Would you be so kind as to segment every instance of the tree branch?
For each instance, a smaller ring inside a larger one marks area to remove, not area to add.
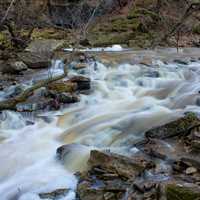
[[[7,18],[9,14],[9,13],[13,6],[16,1],[17,0],[12,0],[9,6],[6,11],[6,12],[4,16],[1,20],[0,23],[0,27],[3,25]]]
[[[171,28],[169,32],[168,32],[162,37],[161,38],[161,39],[157,41],[153,41],[152,46],[151,44],[152,48],[154,48],[158,45],[164,41],[165,41],[173,34],[179,30],[180,30],[180,29],[183,24],[193,13],[194,12],[199,11],[200,9],[200,3],[194,3],[190,4],[185,12],[179,21]]]

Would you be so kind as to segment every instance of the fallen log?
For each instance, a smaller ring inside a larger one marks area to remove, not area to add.
[[[16,96],[7,100],[1,101],[0,102],[0,111],[5,110],[17,110],[16,106],[17,106],[18,102],[19,103],[25,102],[32,94],[33,96],[34,91],[41,88],[42,87],[44,87],[51,83],[59,80],[65,78],[67,74],[65,73],[59,76],[53,77],[37,82],[36,84],[25,90],[23,92]]]

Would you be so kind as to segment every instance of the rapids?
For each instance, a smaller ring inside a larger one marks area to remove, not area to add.
[[[100,62],[91,63],[88,68],[80,72],[92,80],[92,92],[88,95],[81,95],[81,102],[69,106],[57,112],[50,112],[41,114],[37,117],[23,115],[5,110],[1,115],[0,130],[0,200],[40,200],[38,193],[45,192],[50,192],[56,189],[63,188],[69,188],[70,190],[66,196],[61,200],[73,200],[75,197],[75,192],[77,180],[73,174],[77,171],[84,170],[87,166],[86,162],[91,149],[108,149],[114,152],[127,155],[132,155],[138,150],[132,146],[135,141],[142,138],[145,131],[155,126],[160,125],[182,116],[184,112],[191,111],[199,112],[200,100],[200,61],[192,62],[187,65],[175,63],[165,63],[157,59],[152,67],[141,65],[124,63],[113,66],[107,66]],[[63,163],[56,158],[56,149],[65,144],[78,144],[76,145],[70,145],[70,150],[66,155]],[[25,122],[31,119],[35,123],[31,125]],[[78,72],[71,70],[70,75],[77,74]],[[42,120],[45,118],[49,120]]]

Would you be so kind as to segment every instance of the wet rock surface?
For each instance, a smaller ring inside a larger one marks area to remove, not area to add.
[[[51,83],[42,90],[37,92],[29,98],[26,102],[18,104],[17,109],[17,110],[21,112],[28,111],[30,112],[44,110],[58,110],[63,106],[67,104],[76,103],[80,101],[80,97],[79,96],[83,91],[91,89],[90,88],[90,79],[85,77],[77,76],[74,77],[68,80],[63,80]],[[20,95],[20,90],[19,93]]]
[[[70,191],[67,189],[58,189],[52,192],[46,193],[40,193],[39,196],[41,199],[48,199],[55,200],[63,197]]]
[[[23,62],[21,61],[11,60],[12,59],[5,61],[0,61],[0,72],[2,72],[4,74],[19,74],[28,69],[27,65]]]
[[[44,40],[45,39],[39,39],[41,40],[36,40],[32,41],[26,49],[26,51],[32,52],[32,53],[36,52],[34,53],[41,52],[51,52],[55,51],[59,49],[64,45],[65,41],[63,40],[48,39]]]
[[[66,81],[61,81],[55,82],[49,85],[48,88],[51,92],[52,91],[60,93],[72,93],[78,91],[90,90],[91,86],[91,82],[89,78],[81,76],[75,76]]]
[[[13,58],[9,54],[7,60],[0,60],[3,64],[0,67],[3,71],[0,70],[0,74],[2,74],[0,81],[0,90],[3,91],[1,95],[3,95],[3,100],[8,101],[14,99],[23,94],[29,88],[34,87],[34,85],[43,81],[49,81],[51,82],[43,86],[43,88],[37,89],[30,93],[28,91],[28,97],[21,99],[23,100],[16,103],[19,104],[15,106],[14,110],[21,112],[26,112],[55,110],[59,109],[67,104],[75,103],[80,101],[79,94],[84,94],[86,95],[90,93],[91,85],[91,80],[86,77],[78,75],[70,77],[66,74],[64,78],[62,75],[60,80],[52,81],[50,80],[57,76],[56,75],[50,74],[49,70],[53,70],[51,67],[51,60],[52,52],[40,51],[42,52],[18,52]],[[81,63],[88,62],[88,59],[85,53],[80,52],[75,55],[74,59]],[[42,81],[42,74],[45,74],[46,79]],[[69,68],[71,60],[65,65]],[[20,87],[25,83],[26,87]],[[1,103],[4,105],[4,102]],[[48,76],[51,75],[52,77]]]
[[[111,153],[105,152],[101,152],[93,150],[92,152],[91,150],[90,158],[88,162],[89,164],[92,168],[99,167],[104,170],[109,171],[109,170],[114,172],[120,176],[126,178],[124,179],[130,178],[134,178],[140,174],[144,171],[144,166],[140,163],[136,163],[134,160],[128,159],[126,157]]]
[[[145,133],[147,138],[155,138],[166,139],[172,137],[174,137],[182,135],[187,134],[187,130],[188,132],[190,128],[196,125],[200,124],[200,121],[198,117],[193,113],[187,113],[184,117],[177,120],[169,123],[165,125],[158,127],[155,128],[150,130]]]
[[[154,128],[146,132],[144,140],[134,145],[139,151],[128,157],[105,151],[101,152],[96,150],[91,151],[88,162],[89,170],[82,172],[78,175],[79,181],[77,189],[77,195],[80,200],[88,200],[92,199],[105,200],[157,200],[198,200],[200,197],[200,168],[199,151],[188,151],[185,142],[188,141],[192,147],[194,145],[192,141],[198,140],[199,132],[199,118],[193,113],[186,113],[185,116],[162,126]]]
[[[196,200],[200,199],[200,187],[198,187],[193,184],[187,184],[187,185],[179,183],[170,183],[165,186],[165,188],[166,196],[167,200]]]
[[[40,52],[23,52],[18,54],[18,56],[28,67],[28,68],[32,69],[36,69],[47,68],[51,66],[51,62],[52,54],[53,53],[44,51]]]
[[[79,181],[78,185],[77,192],[78,197],[82,200],[99,199],[99,200],[112,199],[121,199],[126,193],[128,188],[131,187],[131,180],[135,180],[137,176],[141,176],[145,168],[142,163],[130,158],[112,153],[108,152],[101,152],[96,150],[92,150],[90,156],[88,163],[90,169],[86,172],[81,173],[79,176]]]

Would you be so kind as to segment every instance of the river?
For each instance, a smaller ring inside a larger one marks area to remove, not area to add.
[[[110,66],[100,61],[92,62],[88,68],[84,71],[84,75],[91,78],[92,82],[92,93],[88,95],[81,94],[81,102],[69,106],[59,111],[44,113],[37,117],[26,116],[10,111],[6,111],[1,115],[0,130],[0,200],[40,200],[38,193],[49,192],[61,188],[66,188],[70,189],[66,197],[61,198],[61,200],[73,200],[75,197],[75,192],[77,180],[73,173],[85,169],[87,165],[87,161],[91,149],[107,149],[120,154],[131,155],[138,150],[132,146],[134,142],[143,137],[143,133],[147,130],[155,126],[160,125],[182,116],[185,111],[194,111],[199,112],[200,100],[200,60],[190,60],[187,65],[174,62],[165,63],[158,57],[154,57],[152,67],[140,64],[120,63]],[[71,144],[63,162],[59,161],[56,155],[56,149],[65,144]],[[35,123],[27,125],[26,121],[31,118]],[[78,72],[71,70],[69,74],[77,74]],[[166,56],[173,56],[173,51],[170,55],[165,52]],[[60,69],[56,69],[58,73]]]

